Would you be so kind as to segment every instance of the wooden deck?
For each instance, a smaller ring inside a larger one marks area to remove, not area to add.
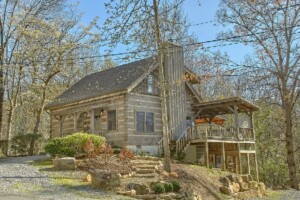
[[[252,128],[244,128],[226,127],[217,125],[209,124],[204,124],[202,125],[198,125],[191,127],[187,128],[180,138],[177,139],[176,144],[176,152],[185,151],[185,149],[191,144],[189,143],[198,142],[214,142],[237,143],[255,143],[255,137],[254,132]]]
[[[193,132],[192,135],[193,135],[192,139],[198,139],[209,140],[211,139],[216,140],[220,140],[241,141],[254,141],[255,139],[254,133],[252,129],[253,128],[244,128],[226,127],[210,124],[206,124],[202,125],[198,125],[193,127],[191,131]]]

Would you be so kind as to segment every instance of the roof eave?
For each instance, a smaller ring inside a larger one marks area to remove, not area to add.
[[[108,94],[95,97],[84,99],[72,102],[64,103],[56,105],[51,106],[53,105],[48,106],[48,104],[45,108],[45,110],[50,110],[50,111],[62,108],[73,106],[77,104],[79,104],[93,101],[102,99],[111,97],[112,96],[120,95],[128,93],[127,89],[124,90]]]

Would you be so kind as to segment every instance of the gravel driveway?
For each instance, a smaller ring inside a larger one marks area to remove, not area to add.
[[[28,164],[28,162],[38,159],[44,158],[46,156],[33,156],[29,157],[22,157],[0,158],[0,199],[3,200],[32,200],[39,199],[72,200],[105,199],[124,199],[124,197],[103,191],[94,189],[88,186],[80,186],[74,190],[56,184],[48,177],[47,173],[40,171],[35,167]]]

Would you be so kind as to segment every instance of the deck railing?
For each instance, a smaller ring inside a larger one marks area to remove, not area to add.
[[[194,135],[194,139],[204,139],[229,140],[244,140],[249,141],[254,140],[254,134],[252,128],[238,128],[239,132],[237,134],[237,128],[233,127],[225,127],[216,125],[208,124],[204,124],[202,125],[198,125],[194,126],[193,135]]]
[[[191,127],[188,127],[181,136],[177,139],[176,144],[176,152],[178,152],[183,151],[186,146],[190,143],[193,138],[193,134],[192,129]]]

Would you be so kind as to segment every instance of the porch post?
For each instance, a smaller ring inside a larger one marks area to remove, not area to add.
[[[246,154],[247,158],[247,174],[251,174],[250,163],[249,153]]]
[[[59,135],[62,136],[63,136],[63,122],[65,117],[64,117],[61,115],[59,115]]]
[[[209,168],[209,148],[207,140],[206,139],[205,146],[205,155],[206,163],[206,167]]]
[[[240,149],[240,143],[237,143],[238,156],[239,170],[239,174],[242,174],[243,171],[242,168],[241,156]]]
[[[254,154],[255,165],[256,177],[256,181],[259,182],[259,178],[258,167],[257,159],[256,152]],[[255,145],[255,149],[256,151],[256,147]]]
[[[225,151],[225,146],[224,142],[221,143],[222,157],[222,171],[226,171],[226,159],[225,156],[226,158]]]
[[[236,131],[237,137],[239,140],[239,120],[238,109],[236,105],[234,105],[234,109],[235,121]]]
[[[78,113],[74,113],[73,115],[74,119],[73,117],[74,125],[74,132],[77,132],[77,126],[78,118],[80,114]]]
[[[254,142],[256,138],[256,137],[254,129],[254,123],[253,116],[253,112],[250,112],[250,117],[251,127],[252,131],[251,129],[252,133],[252,135]]]
[[[238,174],[239,174],[238,165],[239,165],[238,161],[238,157],[236,154],[234,157],[235,169],[235,173]]]
[[[94,122],[95,118],[94,113],[94,109],[90,111],[90,133],[95,133],[94,128],[94,124],[95,120]]]

